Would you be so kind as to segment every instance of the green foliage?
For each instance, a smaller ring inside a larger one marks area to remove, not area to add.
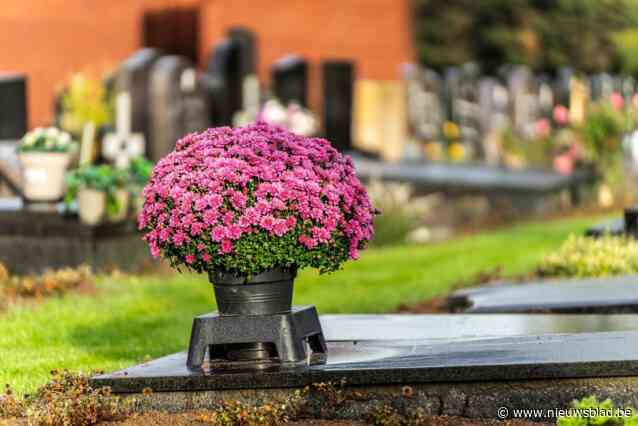
[[[633,0],[560,0],[556,1],[538,0],[460,0],[452,2],[444,0],[417,0],[415,29],[417,45],[422,62],[437,69],[470,61],[478,62],[488,71],[494,71],[503,63],[521,63],[529,65],[536,69],[550,70],[567,65],[586,72],[592,72],[622,67],[625,58],[615,36],[616,32],[636,26],[638,5]]]
[[[113,119],[113,110],[108,98],[106,89],[104,85],[101,81],[92,79],[83,74],[79,73],[74,75],[71,79],[62,100],[63,110],[62,116],[60,120],[60,124],[62,128],[76,135],[81,135],[84,125],[91,122],[97,128],[111,123]]]
[[[104,164],[96,165],[84,166],[68,172],[66,177],[67,191],[65,198],[65,202],[69,204],[77,198],[78,191],[82,188],[86,188],[95,190],[105,192],[107,197],[107,214],[111,215],[115,214],[119,211],[120,207],[115,195],[115,190],[124,188],[130,181],[130,172],[127,170],[117,169],[109,165]]]
[[[571,235],[559,250],[545,257],[539,267],[539,274],[549,276],[582,277],[596,277],[633,274],[638,274],[638,243],[635,239],[626,237],[604,236],[596,239],[587,237]]]
[[[615,159],[621,154],[621,140],[622,134],[625,129],[622,115],[609,106],[600,104],[593,107],[587,116],[587,118],[579,130],[582,136],[583,144],[590,159],[604,168],[614,163]]]
[[[607,399],[603,401],[599,401],[596,396],[590,396],[577,401],[573,401],[572,406],[572,411],[570,416],[564,416],[557,419],[557,426],[638,426],[638,416],[633,408],[624,409],[616,407],[611,399]]]
[[[150,178],[154,164],[154,163],[144,157],[137,157],[130,160],[130,173],[131,181],[133,184],[142,186],[146,184]]]

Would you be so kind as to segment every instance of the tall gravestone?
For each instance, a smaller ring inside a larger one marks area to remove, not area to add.
[[[550,76],[542,74],[536,78],[536,82],[538,94],[538,114],[540,118],[549,119],[551,120],[554,103],[554,92],[552,86]]]
[[[307,98],[308,82],[308,66],[307,62],[303,57],[296,55],[289,55],[275,62],[272,67],[272,78],[274,95],[285,105],[294,101],[304,107],[308,106]]]
[[[21,138],[27,132],[27,89],[26,76],[19,74],[0,73],[0,140],[16,140]]]
[[[512,67],[507,76],[507,83],[511,98],[511,112],[513,127],[521,134],[527,136],[532,136],[534,131],[534,124],[537,118],[537,102],[532,72],[527,66],[520,65]]]
[[[462,67],[459,83],[459,95],[454,102],[454,107],[455,121],[459,124],[461,141],[469,151],[469,156],[474,157],[482,157],[484,154],[480,138],[480,111],[478,95],[478,85],[479,71],[477,65],[469,62]]]
[[[204,77],[210,110],[209,120],[211,124],[215,126],[228,125],[232,124],[233,116],[236,112],[240,110],[242,105],[242,77],[240,71],[240,50],[238,44],[235,40],[229,38],[221,41],[215,46],[212,54],[209,60],[205,75]]]
[[[114,86],[114,90],[116,95],[122,92],[129,92],[131,99],[131,132],[143,134],[151,146],[153,141],[149,139],[150,134],[149,113],[150,102],[149,101],[149,91],[150,71],[153,66],[159,59],[162,56],[160,50],[151,48],[146,48],[138,51],[121,64],[115,75]]]
[[[355,72],[354,63],[347,61],[324,61],[322,65],[323,85],[323,102],[324,108],[323,112],[325,132],[326,138],[340,151],[346,151],[352,149],[352,119],[353,97],[353,88],[355,76]]]
[[[614,79],[610,74],[606,73],[598,73],[590,78],[590,83],[591,99],[594,101],[604,100],[609,99],[614,90]]]
[[[250,122],[256,119],[261,105],[260,85],[256,70],[257,58],[257,53],[256,38],[254,34],[250,29],[242,27],[233,27],[228,32],[229,39],[233,42],[238,50],[238,68],[239,78],[241,82],[241,113],[234,113],[233,123],[242,122]]]
[[[150,82],[150,129],[153,143],[148,146],[148,155],[151,160],[157,161],[174,149],[175,143],[178,139],[189,133],[203,130],[209,126],[209,114],[206,96],[196,71],[191,62],[185,57],[172,55],[163,57],[152,67]]]
[[[407,101],[408,105],[407,112],[410,131],[415,138],[421,142],[436,142],[439,138],[439,134],[444,115],[441,99],[442,86],[440,77],[435,71],[428,69],[423,69],[415,65],[409,65],[404,72],[404,76],[407,86]]]

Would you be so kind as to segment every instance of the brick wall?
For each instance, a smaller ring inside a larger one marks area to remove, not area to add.
[[[411,38],[410,0],[276,0],[272,1],[252,0],[233,1],[203,0],[201,18],[201,57],[203,64],[209,55],[212,46],[223,37],[230,26],[239,25],[250,28],[257,34],[258,54],[258,71],[262,81],[270,82],[270,66],[274,61],[287,54],[294,53],[302,55],[310,60],[310,104],[315,108],[319,107],[320,97],[320,59],[350,59],[355,61],[358,78],[390,80],[398,79],[400,75],[400,64],[414,61],[414,55]]]
[[[53,97],[56,88],[65,82],[73,72],[83,71],[97,76],[114,67],[123,59],[140,47],[142,18],[144,11],[149,8],[198,3],[196,0],[3,0],[0,10],[0,70],[24,72],[28,75],[28,86],[29,121],[31,127],[46,124],[52,119]]]
[[[63,84],[73,72],[83,71],[98,75],[112,68],[141,46],[143,14],[145,10],[168,7],[201,5],[201,64],[205,63],[212,46],[223,37],[229,26],[241,25],[251,28],[257,35],[259,55],[258,68],[262,81],[268,82],[270,65],[285,54],[296,53],[306,56],[310,61],[310,102],[315,108],[319,106],[319,60],[323,58],[338,59],[355,59],[358,77],[376,79],[398,79],[400,64],[413,59],[409,25],[410,21],[409,0],[149,0],[3,0],[0,10],[0,71],[15,71],[27,73],[29,80],[29,115],[31,127],[48,123],[52,117],[52,105],[55,88]]]

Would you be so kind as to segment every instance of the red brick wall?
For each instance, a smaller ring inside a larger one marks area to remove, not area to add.
[[[302,55],[310,60],[310,103],[315,108],[319,107],[320,88],[319,59],[353,59],[356,63],[358,78],[381,79],[398,79],[400,75],[400,64],[414,61],[411,33],[410,0],[243,0],[239,1],[203,0],[201,18],[201,61],[206,60],[214,44],[224,36],[228,28],[235,25],[247,26],[257,34],[258,54],[258,71],[263,82],[270,82],[270,66],[274,61],[287,54],[294,53]]]
[[[0,11],[0,71],[15,71],[27,73],[29,80],[29,114],[31,127],[48,123],[52,118],[52,105],[55,88],[63,84],[73,72],[84,71],[98,75],[115,66],[123,59],[140,47],[142,34],[142,17],[145,10],[154,8],[201,5],[201,59],[204,64],[212,47],[231,25],[243,25],[253,29],[257,35],[259,54],[259,73],[263,81],[269,82],[269,65],[284,55],[294,53],[306,56],[310,61],[310,104],[319,107],[319,58],[355,59],[359,78],[398,79],[400,64],[413,59],[409,25],[410,21],[409,0],[104,0],[2,0]]]
[[[98,75],[114,67],[123,59],[140,47],[142,18],[144,10],[149,8],[185,4],[196,4],[198,0],[2,0],[0,11],[0,70],[24,72],[28,75],[28,97],[30,126],[45,125],[51,120],[54,89],[64,83],[73,72],[83,71]]]

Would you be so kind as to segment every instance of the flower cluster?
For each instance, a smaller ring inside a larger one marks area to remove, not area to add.
[[[73,148],[75,144],[70,134],[53,127],[48,128],[38,128],[26,134],[20,142],[18,150],[21,152],[67,152]]]
[[[259,123],[239,128],[222,127],[191,134],[178,141],[175,150],[158,162],[144,191],[145,205],[139,216],[139,225],[154,256],[163,255],[174,266],[184,265],[198,272],[222,270],[248,275],[258,273],[274,267],[316,267],[322,272],[337,270],[348,258],[355,259],[373,235],[373,209],[365,189],[357,178],[350,158],[339,153],[326,140],[296,135],[280,127]]]

